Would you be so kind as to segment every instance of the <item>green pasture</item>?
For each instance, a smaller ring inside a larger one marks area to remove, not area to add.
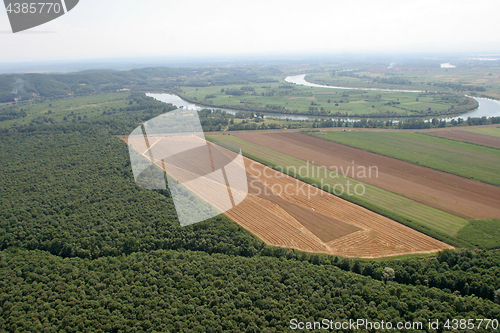
[[[500,137],[500,126],[498,127],[478,128],[471,128],[463,129],[466,131],[479,134],[487,135],[491,136]]]
[[[500,219],[485,219],[481,220],[471,220],[469,224],[458,232],[457,236],[462,239],[466,240],[474,245],[482,248],[489,249],[500,248]]]

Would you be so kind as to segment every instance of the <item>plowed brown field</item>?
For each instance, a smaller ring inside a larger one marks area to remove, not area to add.
[[[333,142],[299,133],[246,133],[231,134],[254,143],[306,161],[313,162],[317,166],[322,166],[328,169],[332,166],[345,168],[343,169],[376,166],[378,170],[378,177],[358,178],[362,181],[404,196],[433,207],[467,218],[500,218],[500,187],[487,184],[384,156],[372,153]],[[355,174],[353,178],[357,178]]]
[[[488,135],[481,134],[459,130],[447,130],[445,131],[433,131],[427,132],[427,134],[440,137],[456,140],[463,141],[496,148],[500,148],[500,138]]]

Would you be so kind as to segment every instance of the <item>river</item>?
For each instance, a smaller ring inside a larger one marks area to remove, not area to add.
[[[448,120],[461,118],[466,120],[468,117],[475,118],[500,116],[500,102],[495,100],[471,97],[475,99],[479,104],[479,107],[475,110],[452,118],[446,117],[438,117],[438,118]],[[238,110],[216,108],[198,105],[184,100],[177,95],[164,93],[149,93],[146,95],[163,102],[172,104],[180,108],[180,107],[197,110],[206,109],[212,109],[210,110],[220,109],[229,113],[234,114],[237,112],[246,112]],[[304,79],[307,74],[300,74],[302,75],[289,76],[285,78],[285,81],[293,84],[324,88],[358,90],[396,91],[418,93],[424,91],[412,90],[398,90],[371,88],[342,87],[321,85],[309,82]],[[327,117],[298,115],[282,114],[265,113],[264,118],[271,118],[297,120],[305,120],[324,119]],[[341,117],[334,117],[337,119],[349,120],[351,121],[356,119]],[[402,118],[378,118],[382,120],[397,120]]]
[[[370,88],[350,87],[330,86],[317,84],[309,82],[305,80],[305,76],[308,74],[302,74],[300,75],[292,76],[288,76],[285,80],[286,82],[293,83],[299,85],[303,85],[312,87],[327,88],[339,89],[354,90],[364,90],[387,91],[393,91],[404,92],[421,93],[425,91],[413,90],[402,90],[392,89]]]
[[[478,98],[467,96],[475,99],[479,103],[479,107],[475,110],[470,112],[465,113],[456,117],[451,118],[445,117],[440,117],[447,120],[456,119],[460,118],[465,119],[469,117],[473,118],[490,117],[496,117],[500,116],[500,103],[499,101],[483,98]],[[363,90],[390,91],[408,92],[419,93],[425,91],[411,90],[398,90],[371,88],[348,87],[344,87],[321,85],[309,82],[304,79],[307,74],[302,74],[294,76],[289,76],[284,80],[287,82],[299,85],[303,85],[312,87],[316,87],[338,89]]]
[[[189,109],[194,109],[198,111],[204,109],[217,110],[221,110],[231,114],[236,114],[236,112],[245,112],[249,113],[250,111],[237,110],[229,109],[204,106],[198,105],[184,100],[178,96],[173,94],[163,93],[148,93],[145,95],[155,98],[155,99],[163,102],[172,104],[179,108],[181,107]],[[293,120],[312,120],[322,118],[317,116],[316,117],[300,115],[282,114],[275,114],[266,112],[264,118],[290,119]],[[264,112],[259,112],[263,114]]]

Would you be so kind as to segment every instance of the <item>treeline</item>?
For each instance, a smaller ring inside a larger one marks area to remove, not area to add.
[[[362,79],[368,79],[372,78],[366,75],[361,75],[357,74],[353,71],[345,70],[347,71],[340,71],[331,73],[330,76],[340,76],[357,78]]]
[[[224,111],[218,110],[203,109],[198,112],[203,130],[206,132],[221,131],[252,130],[280,129],[284,127],[278,123],[266,123],[264,119],[264,114],[260,112],[254,113],[242,112],[238,112],[235,114],[228,113]],[[239,122],[234,120],[236,119],[243,119]]]
[[[283,126],[279,124],[275,123],[265,124],[267,123],[263,122],[259,125],[258,123],[253,122],[243,121],[243,122],[228,126],[228,131],[243,130],[260,130],[275,129],[279,129],[283,128]]]
[[[128,99],[128,106],[110,110],[108,113],[102,113],[105,114],[113,114],[118,112],[143,111],[148,111],[145,113],[158,113],[158,109],[160,113],[164,113],[172,110],[173,108],[171,105],[157,100],[152,97],[149,97],[142,93],[132,93]]]
[[[449,121],[435,118],[427,120],[417,119],[407,119],[399,121],[387,120],[388,121],[373,119],[362,119],[358,121],[352,121],[339,119],[337,120],[332,119],[318,120],[313,121],[312,128],[350,127],[355,128],[384,128],[407,129],[418,129],[441,128],[453,126],[472,126],[477,125],[500,124],[500,117],[491,117],[471,118],[469,117],[465,120],[459,117],[457,120],[453,119]]]
[[[225,92],[226,95],[231,95],[238,96],[245,95],[248,93],[255,92],[255,90],[253,87],[249,86],[243,86],[239,89],[229,88],[223,88],[222,87],[221,92]]]
[[[135,69],[126,71],[108,70],[91,70],[73,73],[61,74],[20,74],[0,75],[0,103],[13,102],[16,98],[22,100],[29,99],[37,96],[43,98],[58,98],[70,95],[88,95],[116,91],[122,89],[129,89],[133,91],[163,90],[180,86],[197,86],[241,84],[272,82],[278,82],[270,77],[282,74],[280,70],[271,67],[269,68],[223,68],[207,68],[201,75],[197,69],[189,68],[153,68]]]
[[[412,85],[412,81],[404,78],[401,78],[393,76],[386,78],[377,77],[373,78],[369,76],[365,75],[356,74],[356,72],[352,71],[343,71],[341,72],[335,72],[330,74],[330,76],[334,76],[349,77],[366,80],[371,80],[373,84],[374,83],[378,83],[396,85]]]
[[[449,88],[455,91],[463,92],[464,91],[485,92],[486,90],[484,87],[471,85],[465,85],[449,82],[443,83],[439,82],[435,83],[426,83],[430,86]]]
[[[412,85],[412,81],[407,79],[395,77],[385,78],[384,78],[377,77],[372,80],[373,83],[378,83],[396,85]]]
[[[500,306],[490,301],[471,296],[464,296],[425,286],[408,286],[389,281],[385,283],[357,274],[342,271],[336,267],[297,261],[262,257],[250,258],[186,251],[158,251],[136,253],[128,256],[102,258],[95,260],[65,259],[38,251],[5,251],[0,252],[1,325],[6,332],[39,332],[43,331],[90,332],[282,332],[290,330],[291,320],[303,321],[320,321],[324,319],[340,322],[365,318],[373,322],[390,322],[395,329],[398,322],[423,322],[422,328],[408,329],[404,332],[431,332],[427,325],[428,320],[439,320],[442,328],[446,320],[486,318],[499,320]],[[342,332],[378,331],[347,328]],[[481,329],[474,328],[473,332],[492,332],[483,325]]]
[[[203,131],[207,132],[216,131],[221,131],[226,129],[228,125],[233,124],[235,118],[243,116],[243,118],[249,117],[246,115],[235,115],[219,110],[202,109],[198,113]]]
[[[247,93],[243,90],[239,89],[231,89],[227,88],[229,89],[225,89],[225,94],[228,95],[239,96],[244,95]]]

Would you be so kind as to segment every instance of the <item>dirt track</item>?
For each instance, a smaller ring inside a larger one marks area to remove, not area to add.
[[[293,157],[308,161],[314,161],[314,165],[328,167],[333,166],[347,168],[347,167],[374,166],[378,167],[378,177],[364,178],[352,177],[362,181],[404,196],[433,207],[438,208],[456,215],[468,218],[500,218],[500,187],[494,186],[424,167],[325,140],[298,133],[251,133],[247,132],[231,134],[238,137],[268,148],[281,152]]]
[[[438,131],[428,132],[427,134],[440,137],[456,140],[468,142],[477,144],[496,148],[500,148],[500,138],[488,135],[479,134],[477,133],[469,132],[462,130],[449,130],[445,131]]]

